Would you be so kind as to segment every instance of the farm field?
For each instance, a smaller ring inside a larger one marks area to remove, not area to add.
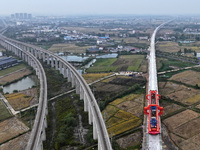
[[[1,99],[0,102],[0,113],[1,111],[0,116],[0,121],[5,119],[9,117],[11,117],[11,115],[9,111],[7,109],[3,101]]]
[[[124,148],[135,146],[139,144],[140,144],[140,140],[138,140],[142,138],[141,133],[142,132],[135,132],[131,134],[121,138],[117,139],[116,141],[119,145],[120,147],[126,149]]]
[[[119,98],[110,103],[109,104],[103,111],[102,114],[103,115],[105,120],[106,120],[106,124],[108,131],[109,135],[111,136],[117,135],[133,128],[137,127],[141,124],[141,120],[140,117],[142,117],[143,105],[143,99],[144,99],[143,95],[135,94],[131,94],[129,95],[122,97],[124,98]],[[137,108],[137,113],[133,110],[136,110]]]
[[[5,85],[7,83],[9,83],[16,80],[21,78],[32,73],[32,71],[28,69],[24,69],[17,72],[15,72],[13,73],[8,75],[1,78],[0,79],[0,84]]]
[[[145,56],[143,55],[122,55],[118,58],[101,59],[97,59],[96,63],[94,63],[94,66],[89,68],[87,71],[88,72],[108,72],[125,71],[138,71],[138,70],[142,63],[145,58]]]
[[[197,113],[191,110],[186,110],[184,111],[166,119],[162,122],[167,126],[171,133],[170,134],[170,135],[173,140],[180,148],[184,150],[191,149],[198,149],[200,145],[200,141],[199,143],[200,137],[200,129],[197,127],[200,126],[200,114]],[[190,149],[189,147],[190,145]]]
[[[189,85],[195,86],[197,83],[200,87],[200,72],[192,71],[193,70],[188,70],[174,75],[168,80],[172,80],[188,84]]]
[[[77,53],[84,53],[86,52],[86,48],[87,49],[91,46],[82,46],[84,47],[77,46],[74,44],[68,43],[64,43],[66,44],[53,44],[48,50],[55,53],[58,52],[62,52]]]
[[[141,40],[137,38],[133,37],[120,38],[118,37],[112,37],[112,39],[114,39],[116,41],[122,41],[123,39],[123,42],[128,43],[140,43],[149,44],[151,43],[147,40]]]
[[[5,95],[6,99],[8,100],[10,104],[15,110],[19,110],[27,107],[30,106],[30,103],[33,98],[32,96],[27,96],[26,94],[22,93],[12,93],[14,94],[9,94]]]
[[[165,101],[161,100],[163,99],[161,97],[160,106],[162,106],[164,109],[162,116],[162,117],[166,117],[164,116],[170,115],[178,111],[179,111],[185,107],[183,107],[181,106],[173,103],[169,103]]]
[[[9,68],[4,69],[0,71],[0,77],[8,74],[16,71],[22,69],[26,67],[26,65],[24,64],[20,64]]]
[[[0,144],[0,149],[3,150],[20,150],[24,149],[25,146],[26,148],[30,134],[29,132],[27,133],[26,133],[18,137],[13,139],[14,140],[10,140],[10,141],[5,143],[1,145]]]
[[[148,66],[148,60],[144,58],[138,70],[138,72],[147,72]],[[145,57],[146,57],[146,56],[145,55]]]
[[[191,66],[195,66],[193,65],[195,64],[189,63],[184,62],[184,63],[180,61],[169,59],[162,58],[158,58],[157,61],[157,66],[158,72],[159,72],[175,69],[182,68]]]
[[[163,83],[165,82],[160,82],[159,85],[160,88],[159,89],[160,94],[166,97],[182,103],[188,105],[189,105],[193,104],[199,101],[198,97],[200,96],[200,90],[195,89],[186,87],[186,86],[169,82]]]
[[[168,41],[159,41],[156,45],[156,50],[159,50],[163,52],[167,52],[171,53],[178,52],[180,49],[179,45],[177,44],[179,43]]]
[[[28,131],[29,129],[25,124],[20,121],[15,117],[8,119],[2,122],[0,122],[0,143],[2,143],[23,133]]]
[[[112,74],[113,73],[87,73],[89,74],[84,74],[82,75],[84,79],[85,79],[87,83],[90,83],[102,78],[108,76]]]
[[[101,59],[97,59],[97,61],[93,64],[95,65],[86,70],[86,72],[90,73],[91,72],[97,73],[100,72],[112,72],[117,71],[118,66],[117,68],[117,66],[112,66],[112,64],[118,59],[116,58],[110,58],[106,59],[100,58]]]

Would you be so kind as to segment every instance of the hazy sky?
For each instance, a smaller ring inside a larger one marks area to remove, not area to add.
[[[21,12],[33,13],[33,15],[69,15],[90,14],[88,15],[95,14],[162,14],[184,14],[182,15],[189,14],[200,14],[200,0],[1,0],[0,7],[0,15],[8,15],[12,13]]]

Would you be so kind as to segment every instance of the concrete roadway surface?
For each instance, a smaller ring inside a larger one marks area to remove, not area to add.
[[[156,90],[158,91],[157,75],[156,64],[155,47],[155,37],[158,30],[168,22],[166,22],[157,27],[154,31],[152,35],[151,40],[149,51],[150,51],[149,58],[149,78],[148,93],[151,90]],[[147,132],[143,133],[145,140],[142,141],[147,143],[143,144],[143,149],[154,150],[162,150],[162,141],[161,134],[156,135],[152,135],[148,134],[148,116],[147,114],[146,131]],[[161,123],[159,118],[160,126],[160,133],[161,131]]]

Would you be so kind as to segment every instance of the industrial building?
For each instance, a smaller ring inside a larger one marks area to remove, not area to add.
[[[12,57],[3,57],[1,58],[0,59],[0,70],[13,66],[19,63],[18,60]]]

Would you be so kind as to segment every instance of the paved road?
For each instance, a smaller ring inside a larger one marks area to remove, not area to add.
[[[200,65],[194,65],[196,66],[187,67],[176,69],[166,71],[162,72],[158,72],[158,75],[165,74],[165,73],[174,72],[187,69],[195,68],[200,67]]]
[[[9,103],[7,99],[0,93],[0,96],[7,108],[12,115],[16,115],[17,113]]]

